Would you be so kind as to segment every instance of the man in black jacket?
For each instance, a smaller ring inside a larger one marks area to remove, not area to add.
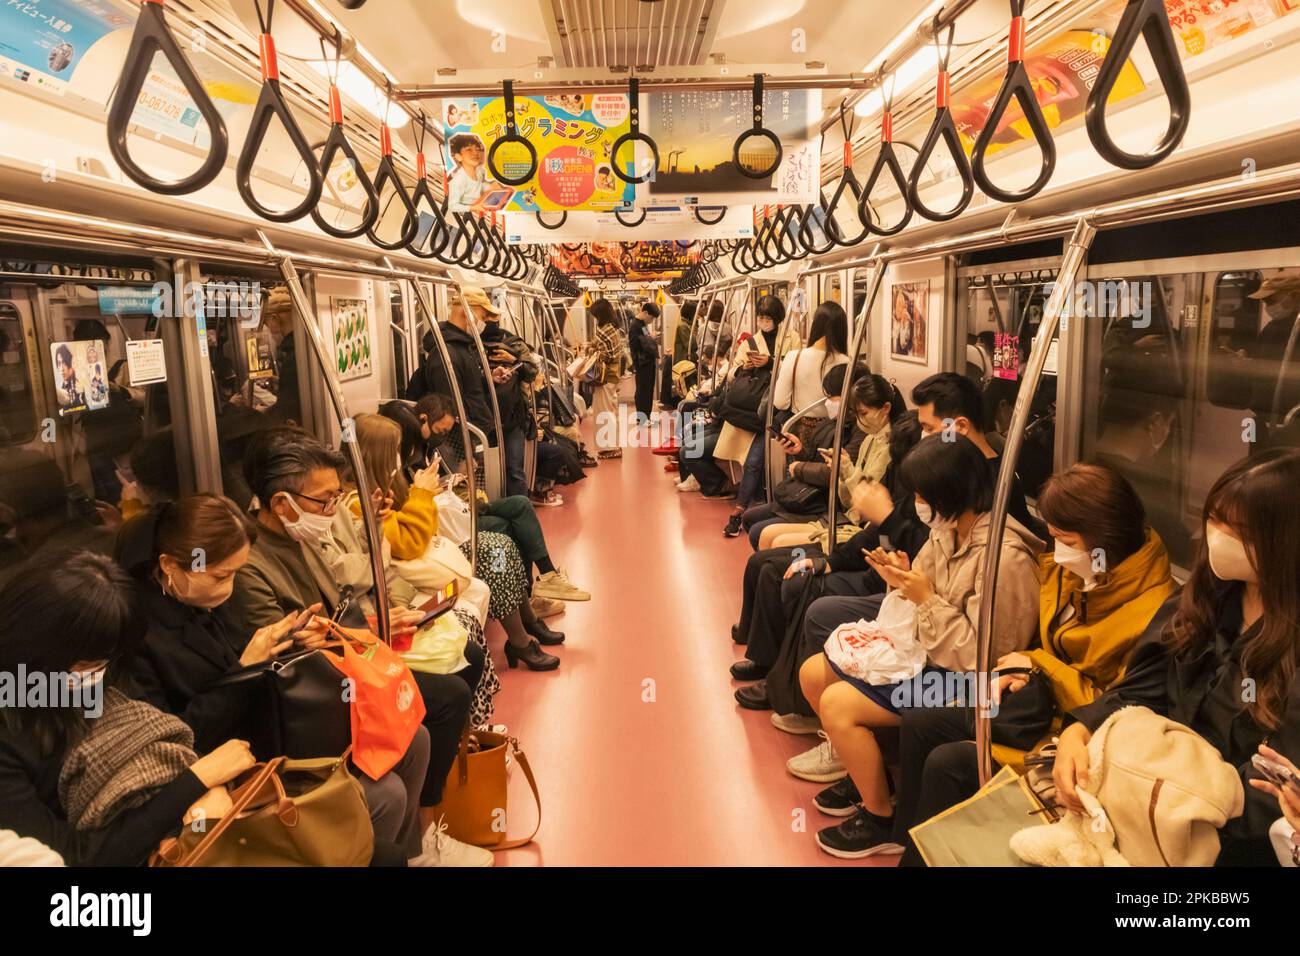
[[[540,367],[540,360],[521,337],[503,328],[500,323],[500,313],[481,290],[473,290],[477,294],[469,302],[484,309],[484,325],[481,330],[483,345],[493,369],[493,376],[505,443],[507,470],[506,495],[525,495],[529,493],[525,465],[525,446],[528,435],[536,429],[530,398],[524,388],[536,380]],[[466,288],[467,300],[471,290]]]
[[[649,301],[642,303],[638,314],[629,324],[629,344],[632,355],[635,374],[635,407],[642,417],[649,418],[653,410],[655,375],[659,354],[659,346],[649,329],[660,314],[659,308]]]

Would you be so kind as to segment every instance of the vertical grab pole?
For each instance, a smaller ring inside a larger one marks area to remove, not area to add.
[[[406,277],[413,294],[418,302],[428,330],[432,335],[445,370],[455,404],[465,455],[470,522],[470,560],[473,571],[477,573],[477,500],[476,471],[472,438],[469,432],[465,407],[459,384],[452,373],[453,366],[441,330],[433,319],[435,314],[432,305],[420,283],[412,278]],[[390,258],[385,256],[383,260],[387,268],[396,270]]]
[[[843,436],[843,423],[848,412],[850,392],[853,384],[853,373],[864,342],[872,309],[882,286],[884,276],[888,266],[886,260],[877,258],[862,311],[858,315],[842,390],[837,426],[834,432],[830,473],[829,498],[827,522],[829,532],[828,552],[834,549],[836,541],[839,498],[839,468]],[[880,255],[878,245],[872,255]]]
[[[527,486],[531,490],[535,484],[537,460],[537,438],[536,433],[537,417],[536,384],[530,389],[529,400],[530,409],[534,424],[534,430],[525,436],[525,474]],[[529,331],[532,324],[527,321],[527,315],[523,311],[517,316],[510,304],[510,297],[507,293],[503,300],[506,313],[518,327],[520,337],[531,352],[532,346],[528,339]],[[541,359],[538,374],[542,381],[546,382],[545,358],[544,351],[539,344],[537,355]]]
[[[1067,243],[1056,283],[1044,308],[1043,317],[1033,343],[1015,404],[1002,453],[990,518],[988,541],[999,545],[987,547],[981,583],[981,600],[977,636],[977,672],[982,677],[990,673],[993,629],[995,622],[995,593],[1001,553],[1000,544],[1005,528],[1010,491],[1034,396],[1040,380],[1051,343],[1056,334],[1067,303],[1073,300],[1076,280],[1096,231],[1087,217],[1079,217]],[[981,787],[992,777],[990,695],[981,689],[975,719],[978,765]]]
[[[775,386],[780,367],[785,355],[784,345],[788,338],[789,323],[793,321],[795,311],[792,306],[778,330],[773,351],[771,372],[768,389],[767,409],[764,423],[765,431],[758,439],[768,443],[764,469],[767,501],[773,501],[774,488],[779,479],[774,480],[774,457],[771,453],[773,440],[770,436],[775,414],[774,401]],[[795,293],[790,296],[793,306],[797,300],[801,317],[806,311],[806,296],[798,295],[806,270],[797,273],[793,283]],[[802,346],[803,336],[800,330],[798,345]]]
[[[500,465],[499,470],[504,487],[508,477],[506,451],[504,441],[504,433],[495,385],[490,364],[478,330],[474,321],[474,315],[466,300],[461,286],[457,283],[456,292],[467,318],[467,326],[475,343],[482,369],[487,381],[494,421],[494,428],[498,441],[497,450]],[[486,457],[488,449],[484,449]]]
[[[390,618],[382,549],[383,541],[382,530],[370,508],[370,484],[358,445],[354,438],[349,414],[312,307],[302,286],[291,256],[277,251],[263,231],[258,229],[257,234],[276,263],[295,309],[299,312],[313,354],[322,373],[325,386],[343,433],[343,441],[353,472],[369,549],[378,631],[382,640],[390,643]]]

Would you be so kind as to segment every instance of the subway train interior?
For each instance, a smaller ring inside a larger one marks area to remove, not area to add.
[[[0,4],[0,864],[48,867],[1296,867],[1300,856],[1300,1],[1281,0],[7,0]]]

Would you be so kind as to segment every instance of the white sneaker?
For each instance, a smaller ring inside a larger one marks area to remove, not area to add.
[[[533,595],[551,599],[565,601],[588,601],[592,598],[589,593],[578,588],[571,583],[562,568],[551,571],[538,577],[534,584]]]
[[[442,816],[437,823],[429,827],[422,839],[422,854],[408,862],[409,867],[490,867],[494,865],[494,857],[490,851],[458,841],[446,833],[447,826]]]
[[[676,487],[679,492],[695,492],[700,491],[700,486],[698,480],[694,475],[690,475],[684,481],[678,482]]]
[[[813,782],[830,783],[843,779],[848,774],[824,731],[818,730],[818,735],[823,738],[821,743],[808,751],[791,758],[787,762],[787,769],[793,776]]]
[[[797,714],[779,714],[774,711],[771,715],[771,722],[777,729],[790,734],[801,735],[813,735],[821,730],[820,720],[816,717],[809,717]]]

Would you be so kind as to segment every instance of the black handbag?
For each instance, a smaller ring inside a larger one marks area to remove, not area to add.
[[[1014,693],[1003,694],[998,703],[998,710],[991,723],[991,735],[993,743],[1028,752],[1049,732],[1056,714],[1056,702],[1050,681],[1044,673],[1023,668],[1007,668],[994,672],[994,677],[1010,674],[1028,674],[1028,682]],[[970,732],[974,740],[974,708],[971,712]]]
[[[796,478],[786,477],[776,487],[772,495],[778,507],[787,512],[798,515],[813,515],[825,509],[828,503],[827,488],[813,485]]]
[[[220,678],[214,686],[223,687],[253,682],[250,711],[259,717],[248,728],[250,748],[260,761],[283,757],[303,759],[337,756],[345,752],[352,744],[350,705],[343,692],[343,676],[326,652],[315,649],[291,651],[275,659],[239,669]]]

